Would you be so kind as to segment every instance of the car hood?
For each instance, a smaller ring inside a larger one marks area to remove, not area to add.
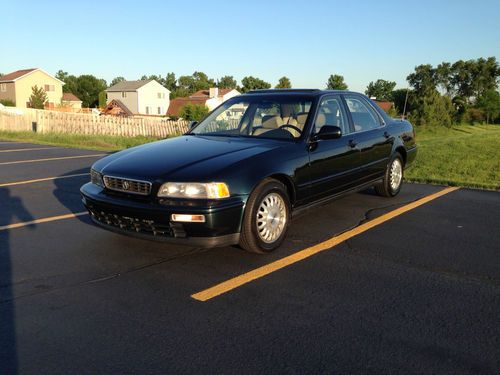
[[[163,181],[168,178],[181,178],[187,181],[203,179],[223,169],[246,158],[283,146],[283,142],[265,139],[254,140],[250,138],[190,136],[182,136],[175,138],[151,143],[129,149],[107,156],[94,164],[94,168],[104,174],[134,179],[143,179],[151,181]]]

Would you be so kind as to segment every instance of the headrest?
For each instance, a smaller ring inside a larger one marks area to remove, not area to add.
[[[298,124],[303,125],[304,125],[307,119],[308,113],[306,112],[301,112],[296,115],[296,117]]]
[[[281,117],[277,115],[267,115],[262,118],[262,126],[265,128],[271,129],[275,129],[283,125],[283,121]]]
[[[318,113],[316,118],[316,122],[315,124],[316,128],[322,127],[322,126],[326,125],[327,119],[326,120],[326,115],[323,113]]]

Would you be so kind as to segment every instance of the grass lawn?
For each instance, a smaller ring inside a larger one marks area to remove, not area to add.
[[[146,137],[142,136],[134,137],[85,135],[69,134],[62,134],[50,133],[44,134],[29,132],[14,132],[0,131],[0,140],[9,141],[25,142],[39,144],[87,149],[103,151],[116,151],[154,141],[159,140],[156,138]]]
[[[416,161],[406,172],[406,180],[410,181],[500,190],[500,125],[461,125],[450,128],[417,128],[417,141],[419,148]],[[0,131],[0,140],[8,140],[33,143],[107,151],[114,151],[154,141],[158,139],[145,137],[92,136],[88,135],[58,134],[40,134],[29,132],[10,132]]]
[[[405,176],[408,181],[432,183],[469,187],[493,189],[500,190],[500,125],[459,125],[449,129],[443,128],[434,129],[416,128],[417,143],[419,147],[415,162],[406,172]]]

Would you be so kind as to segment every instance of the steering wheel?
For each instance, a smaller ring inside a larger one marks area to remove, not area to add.
[[[282,129],[284,128],[288,128],[287,127],[292,129],[298,132],[299,136],[302,134],[302,130],[299,128],[293,125],[287,124],[285,124],[279,127]]]

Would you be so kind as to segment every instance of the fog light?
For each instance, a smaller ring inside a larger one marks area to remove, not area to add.
[[[171,216],[171,220],[175,222],[205,222],[205,216],[203,215],[197,215],[179,214],[172,214]]]

